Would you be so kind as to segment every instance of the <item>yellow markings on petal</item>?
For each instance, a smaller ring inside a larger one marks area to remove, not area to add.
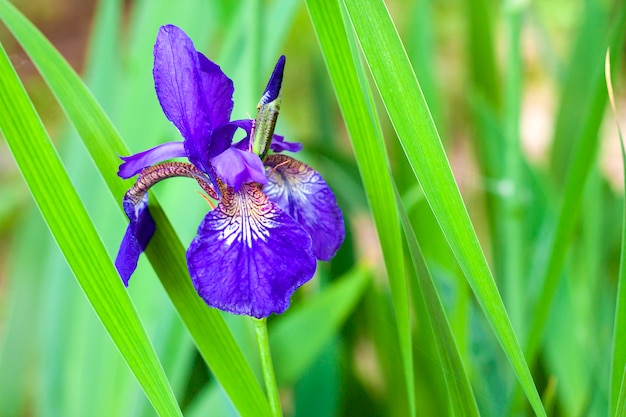
[[[285,203],[295,200],[306,201],[307,195],[317,191],[316,186],[311,186],[318,182],[318,177],[315,171],[303,163],[288,156],[277,154],[269,155],[265,162],[266,166],[271,168],[268,173],[268,177],[275,186],[270,187],[266,187],[265,191],[274,202],[284,200]],[[283,207],[291,214],[293,214],[289,208]]]
[[[272,176],[278,168],[287,164],[289,164],[290,160],[286,160],[272,167],[270,171],[268,172],[267,176],[268,178]]]
[[[221,237],[228,246],[236,242],[240,242],[251,248],[254,242],[259,239],[266,241],[274,224],[272,219],[275,215],[275,207],[256,183],[243,184],[237,193],[230,187],[225,188],[222,193],[222,200],[217,209],[220,213],[221,223],[219,227],[222,229]]]

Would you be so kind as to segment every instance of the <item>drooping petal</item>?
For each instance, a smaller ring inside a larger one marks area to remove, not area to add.
[[[143,169],[149,166],[174,158],[187,156],[183,142],[168,142],[163,144],[142,152],[126,157],[119,157],[125,162],[120,165],[118,172],[118,176],[125,179],[135,176],[137,174]]]
[[[150,214],[148,207],[148,195],[145,193],[138,203],[134,203],[128,195],[124,196],[123,207],[125,212],[130,221],[123,239],[115,261],[115,265],[126,287],[128,282],[132,274],[136,269],[139,257],[148,244],[155,231],[155,224]]]
[[[303,144],[300,142],[286,142],[283,135],[274,134],[270,148],[275,152],[289,151],[290,152],[300,152],[303,148]],[[241,120],[236,120],[229,123],[229,125],[234,125],[244,130],[247,134],[245,138],[232,145],[240,149],[244,150],[249,148],[249,137],[251,133],[253,124],[253,120],[249,119],[243,119]]]
[[[260,318],[285,311],[289,305],[291,294],[315,274],[316,262],[311,250],[311,238],[305,230],[266,196],[256,184],[243,184],[239,193],[230,188],[223,191],[223,197],[217,208],[207,214],[199,227],[198,232],[187,252],[188,266],[195,288],[208,305],[236,314],[243,314]]]
[[[270,146],[272,151],[277,152],[287,151],[296,153],[303,149],[303,144],[300,142],[288,142],[284,141],[284,136],[274,134],[272,142]]]
[[[159,101],[166,116],[179,130],[185,140],[184,144],[189,160],[201,169],[208,170],[210,157],[222,151],[220,143],[215,148],[211,146],[211,131],[216,127],[213,123],[220,123],[229,119],[232,108],[232,82],[221,70],[218,66],[196,51],[192,41],[182,30],[173,25],[167,25],[160,28],[154,49],[154,72],[155,88]]]
[[[267,183],[263,164],[258,156],[251,152],[241,150],[235,147],[231,147],[211,160],[213,166],[218,177],[222,179],[225,183],[238,191],[242,184],[250,182],[255,182],[263,184]]]
[[[269,169],[268,182],[263,189],[270,199],[298,222],[312,237],[314,255],[321,260],[330,260],[334,255],[341,245],[345,237],[345,231],[342,213],[336,202],[335,196],[319,173],[303,163],[284,155],[274,154],[267,157],[265,164]]]

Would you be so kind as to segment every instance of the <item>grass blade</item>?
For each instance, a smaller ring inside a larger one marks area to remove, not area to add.
[[[311,20],[318,38],[343,116],[349,133],[380,241],[391,289],[404,372],[404,376],[408,402],[407,414],[415,415],[414,383],[411,332],[402,240],[389,167],[377,119],[374,114],[375,110],[358,58],[346,30],[340,6],[337,1],[309,0],[307,4]]]
[[[609,415],[620,416],[626,414],[626,333],[623,329],[626,329],[626,201],[624,201],[623,211],[621,248],[614,323],[611,362],[609,391],[610,395],[609,402]],[[620,142],[623,166],[623,176],[626,181],[626,152],[624,148],[624,141],[618,121],[613,89],[611,79],[611,68],[610,51],[607,51],[605,63],[605,78],[609,99],[617,127]]]
[[[463,271],[510,362],[533,408],[538,415],[545,415],[538,393],[492,276],[456,184],[442,145],[419,86],[393,23],[383,2],[346,0],[347,9],[381,97],[407,157],[421,185],[425,195]]]
[[[621,383],[621,387],[617,398],[617,402],[615,412],[612,416],[619,417],[626,415],[626,365],[622,374]]]
[[[448,321],[442,304],[413,229],[408,215],[401,201],[400,196],[396,189],[396,198],[399,203],[400,215],[412,260],[417,274],[418,282],[414,284],[419,287],[426,310],[434,333],[439,355],[443,363],[442,368],[454,414],[460,416],[479,416],[478,407],[466,372],[462,362],[461,356]]]
[[[52,144],[3,48],[0,53],[0,128],[46,222],[85,294],[159,415],[167,416],[182,415],[154,350],[125,289],[105,249]]]
[[[542,269],[537,272],[542,286],[541,291],[537,299],[525,349],[526,358],[530,364],[533,364],[542,341],[543,333],[557,288],[562,269],[568,250],[567,243],[575,230],[582,201],[581,185],[586,183],[593,166],[598,147],[598,132],[606,104],[606,94],[604,88],[603,69],[601,63],[596,63],[592,71],[593,87],[588,107],[590,109],[585,115],[576,145],[572,152],[571,160],[565,182],[563,193],[559,203],[558,210],[545,224],[549,225],[548,247],[540,246],[535,255],[536,262]],[[617,49],[626,31],[626,6],[621,8],[611,32],[610,45]]]

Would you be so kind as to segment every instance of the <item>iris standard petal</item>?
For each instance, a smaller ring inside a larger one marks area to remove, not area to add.
[[[118,172],[118,176],[125,179],[135,176],[137,174],[143,169],[149,166],[174,158],[187,156],[183,142],[168,142],[148,150],[126,157],[119,157],[125,162],[120,165]]]
[[[132,274],[136,269],[139,257],[148,244],[155,231],[155,224],[150,214],[148,207],[148,196],[146,193],[141,200],[136,204],[127,196],[124,197],[123,206],[125,212],[130,221],[123,239],[115,261],[115,265],[126,287]]]
[[[217,208],[207,214],[187,252],[188,265],[195,288],[208,305],[236,314],[243,314],[260,318],[284,312],[289,305],[291,294],[314,275],[317,263],[311,251],[311,238],[305,230],[266,196],[256,184],[243,184],[239,193],[230,188],[223,191],[223,197]]]
[[[223,151],[228,146],[221,143],[212,144],[211,133],[214,128],[229,120],[233,105],[232,94],[234,90],[232,82],[221,70],[222,69],[196,50],[190,38],[180,29],[173,25],[167,25],[160,28],[154,50],[154,67],[153,71],[156,92],[162,108],[166,116],[179,130],[185,140],[184,144],[189,161],[203,170],[209,170],[209,159]]]
[[[209,122],[212,129],[229,122],[234,104],[233,99],[234,87],[233,83],[223,72],[219,66],[210,60],[202,53],[198,52],[198,57],[202,90],[205,102],[209,104],[207,106]]]
[[[258,156],[251,152],[241,150],[235,147],[231,147],[211,160],[213,166],[218,177],[222,179],[225,183],[238,191],[242,184],[250,182],[255,182],[263,184],[267,183],[263,164]]]
[[[153,72],[156,93],[162,108],[166,116],[178,129],[185,140],[185,146],[191,159],[198,159],[201,154],[197,144],[209,138],[210,129],[207,105],[202,91],[203,85],[200,74],[198,54],[190,38],[180,29],[172,24],[160,27],[154,49],[154,65]]]
[[[311,236],[313,244],[313,253],[319,260],[330,260],[334,255],[341,245],[345,237],[345,231],[342,213],[336,202],[335,196],[320,174],[305,164],[290,157],[283,155],[274,154],[267,157],[265,164],[269,169],[268,182],[263,188],[264,193],[274,202],[299,223]]]

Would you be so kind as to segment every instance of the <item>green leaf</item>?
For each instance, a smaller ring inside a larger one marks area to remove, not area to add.
[[[307,4],[310,17],[317,35],[351,140],[361,176],[375,223],[383,253],[390,285],[396,320],[397,335],[399,339],[408,403],[407,413],[415,415],[414,383],[411,332],[409,312],[407,283],[405,276],[402,240],[390,171],[374,106],[356,50],[353,37],[348,35],[339,4],[335,1],[317,0],[308,0]]]
[[[348,316],[353,310],[370,280],[370,271],[363,266],[356,266],[353,270],[324,288],[323,292],[308,302],[297,306],[291,309],[274,324],[270,328],[270,340],[272,355],[275,359],[276,376],[280,384],[288,385],[294,383],[310,365],[337,332]]]
[[[184,248],[156,199],[151,195],[150,204],[151,214],[158,225],[156,233],[146,251],[147,256],[204,359],[242,416],[269,416],[269,409],[262,391],[219,311],[207,307],[197,294],[190,280],[184,255]],[[0,17],[20,43],[35,64],[78,132],[115,199],[121,202],[123,195],[128,187],[127,183],[119,179],[116,174],[119,164],[118,155],[128,155],[129,151],[105,114],[78,76],[69,65],[35,27],[29,22],[11,5],[4,0],[0,0]]]
[[[550,218],[546,219],[545,223],[548,227],[547,244],[538,246],[533,263],[539,265],[537,273],[542,286],[535,306],[525,351],[528,362],[532,364],[536,358],[542,339],[544,330],[551,308],[569,247],[568,243],[575,230],[582,203],[581,185],[586,183],[594,164],[598,148],[598,132],[606,104],[606,95],[602,63],[595,62],[591,69],[587,69],[593,82],[586,113],[581,121],[581,127],[578,133],[565,180],[564,189],[560,198],[557,212]],[[612,28],[609,42],[613,50],[618,50],[626,31],[626,8],[622,7]],[[617,57],[611,57],[613,63]],[[584,58],[585,64],[589,58]],[[579,65],[585,65],[581,60]]]
[[[425,306],[434,333],[439,355],[442,361],[442,369],[455,415],[464,416],[479,416],[478,407],[454,337],[443,307],[415,234],[407,213],[401,201],[400,196],[396,189],[396,194],[402,222],[409,249],[418,280],[415,284],[419,287],[422,300],[413,302],[423,302]]]
[[[619,394],[617,397],[617,402],[614,415],[613,416],[617,417],[621,417],[626,415],[626,365],[622,374],[620,387]]]
[[[167,416],[182,415],[154,350],[129,297],[113,265],[52,144],[3,48],[0,51],[0,128],[46,222],[78,281],[97,314],[159,415]]]
[[[432,121],[429,110],[395,27],[383,2],[378,0],[361,1],[345,0],[346,7],[377,87],[402,146],[429,203],[474,293],[509,360],[533,408],[538,415],[545,415],[538,393],[492,276],[458,189],[436,129]]]
[[[622,229],[620,262],[618,278],[612,348],[609,390],[609,407],[610,414],[616,417],[625,415],[626,411],[626,330],[626,284],[626,200],[624,200],[622,210]],[[622,134],[617,115],[611,78],[611,63],[609,50],[606,57],[605,66],[605,80],[615,120],[620,141],[620,147],[623,165],[622,175],[626,182],[626,153]]]

